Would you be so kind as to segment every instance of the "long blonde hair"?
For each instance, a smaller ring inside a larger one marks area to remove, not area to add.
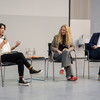
[[[62,38],[61,29],[63,27],[65,27],[66,31],[66,41],[65,45],[68,46],[70,46],[72,42],[71,33],[69,26],[66,25],[62,25],[57,36],[57,43],[58,43],[62,44],[63,40]]]

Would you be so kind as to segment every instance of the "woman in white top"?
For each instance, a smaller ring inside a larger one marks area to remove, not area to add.
[[[20,44],[18,41],[15,46],[11,47],[10,46],[7,38],[4,37],[4,34],[6,27],[3,23],[0,23],[0,54],[2,62],[12,62],[17,64],[18,66],[19,79],[18,83],[20,84],[18,85],[28,85],[30,84],[26,82],[23,77],[24,75],[24,64],[29,70],[30,74],[34,74],[42,72],[40,71],[42,70],[38,70],[38,71],[33,69],[33,68],[25,58],[23,54],[24,53],[18,52],[10,52],[20,45]]]

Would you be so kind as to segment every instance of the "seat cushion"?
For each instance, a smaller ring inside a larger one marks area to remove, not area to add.
[[[4,62],[0,65],[5,66],[17,65],[15,63],[9,62]]]

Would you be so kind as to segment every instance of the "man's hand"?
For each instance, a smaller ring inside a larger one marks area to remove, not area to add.
[[[93,49],[97,49],[98,48],[95,44],[93,47]]]

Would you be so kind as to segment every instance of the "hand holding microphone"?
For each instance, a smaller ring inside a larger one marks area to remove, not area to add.
[[[6,34],[4,37],[3,43],[4,42],[5,45],[8,41],[7,37],[6,39]]]
[[[3,41],[5,45],[8,41],[8,39],[5,39]]]

